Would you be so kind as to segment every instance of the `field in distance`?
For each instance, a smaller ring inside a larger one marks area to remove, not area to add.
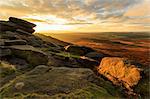
[[[47,33],[46,35],[52,36],[53,37],[64,41],[74,43],[74,44],[87,46],[93,48],[99,52],[111,55],[112,56],[126,57],[128,58],[136,61],[143,65],[145,66],[143,67],[148,67],[150,63],[150,56],[149,58],[150,50],[150,33],[146,32],[103,32],[101,33],[61,33],[57,34],[53,33]]]

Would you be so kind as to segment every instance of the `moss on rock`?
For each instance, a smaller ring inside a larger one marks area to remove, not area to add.
[[[87,80],[90,75],[94,75],[92,71],[89,69],[78,68],[74,68],[58,67],[52,68],[45,66],[37,66],[37,67],[29,72],[28,72],[22,76],[16,78],[9,86],[5,86],[1,89],[1,93],[3,97],[8,97],[6,98],[13,97],[35,97],[47,99],[50,98],[58,98],[62,99],[63,97],[66,98],[76,98],[81,99],[85,98],[88,99],[95,98],[99,98],[114,97],[110,94],[109,94],[107,90]],[[20,88],[22,89],[17,89],[16,90],[15,85],[19,83],[21,82],[25,85]],[[8,90],[3,90],[6,89]]]
[[[14,73],[15,73],[16,70],[14,66],[6,62],[2,61],[0,61],[0,78],[3,77],[5,77]]]

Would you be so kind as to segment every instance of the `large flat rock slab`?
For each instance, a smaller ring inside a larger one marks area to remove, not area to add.
[[[88,79],[89,77],[93,75],[94,77],[94,74],[90,69],[78,68],[57,67],[50,67],[52,68],[42,65],[40,66],[38,66],[34,69],[27,73],[18,77],[15,79],[10,83],[9,82],[9,86],[5,85],[1,90],[3,94],[2,95],[3,97],[23,98],[27,98],[32,97],[40,99],[60,99],[64,98],[88,99],[110,98],[114,97],[108,93],[107,90],[102,87],[95,85],[97,84],[91,83]],[[7,89],[8,90],[3,90],[3,89]]]
[[[17,18],[13,17],[9,17],[9,21],[23,26],[29,28],[27,27],[32,28],[36,26],[36,25],[30,22]]]
[[[11,50],[13,55],[14,55],[20,58],[27,60],[30,64],[34,66],[43,64],[47,64],[48,60],[48,56],[43,52],[37,49],[32,46],[28,45],[14,45],[9,47]]]
[[[18,45],[26,45],[28,43],[24,40],[13,40],[1,39],[0,41],[3,42],[3,46],[7,46]]]

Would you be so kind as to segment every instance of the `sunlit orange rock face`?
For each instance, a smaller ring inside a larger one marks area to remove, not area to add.
[[[115,85],[122,84],[129,90],[132,91],[131,87],[137,84],[141,77],[140,74],[140,69],[138,68],[134,65],[132,65],[130,61],[125,58],[111,57],[107,57],[103,58],[99,67],[98,68],[98,72],[107,78],[115,84]]]

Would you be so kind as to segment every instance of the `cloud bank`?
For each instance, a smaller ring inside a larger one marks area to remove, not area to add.
[[[96,24],[102,26],[114,26],[118,24],[118,26],[126,27],[131,26],[135,27],[142,26],[140,27],[147,29],[145,30],[149,30],[150,22],[150,8],[148,4],[150,4],[150,0],[1,0],[0,3],[0,10],[1,8],[0,18],[5,19],[9,17],[10,16],[14,16],[23,18],[27,18],[35,21],[37,20],[41,20],[42,22],[46,22],[49,24],[55,24],[76,25],[80,25],[84,26],[87,25]]]

